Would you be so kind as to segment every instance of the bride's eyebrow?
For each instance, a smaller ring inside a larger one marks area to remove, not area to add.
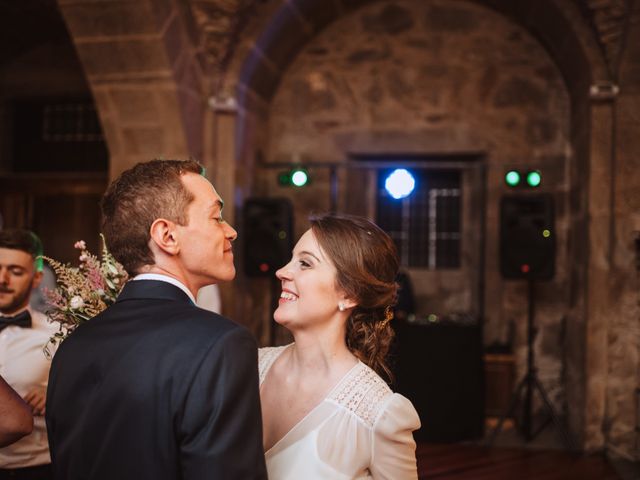
[[[308,251],[302,251],[297,254],[302,255],[308,255],[312,257],[319,263],[321,263],[321,260],[314,254]]]

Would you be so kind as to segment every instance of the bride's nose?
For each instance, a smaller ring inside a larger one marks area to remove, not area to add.
[[[276,277],[280,280],[287,280],[291,278],[291,273],[289,268],[288,268],[290,264],[289,263],[278,269],[275,273]]]

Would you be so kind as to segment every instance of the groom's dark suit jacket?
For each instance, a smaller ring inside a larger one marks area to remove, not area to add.
[[[182,290],[166,282],[150,280],[138,280],[127,283],[115,304],[79,328],[61,345],[52,362],[47,397],[46,416],[55,480],[90,480],[266,479],[259,400],[256,342],[246,329],[221,316],[196,307]]]

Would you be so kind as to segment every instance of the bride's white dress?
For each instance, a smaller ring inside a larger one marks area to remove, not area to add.
[[[394,480],[417,479],[415,450],[416,445],[411,432],[420,427],[420,420],[411,402],[401,395],[392,392],[385,382],[371,369],[359,361],[338,383],[321,403],[314,408],[265,454],[269,480],[313,480],[318,479],[345,480],[374,478]],[[261,385],[273,363],[286,347],[265,347],[259,350],[259,372]]]

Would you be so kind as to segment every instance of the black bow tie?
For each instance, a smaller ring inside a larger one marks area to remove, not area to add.
[[[24,328],[28,328],[32,326],[30,311],[26,310],[16,315],[9,317],[0,316],[0,332],[6,327],[15,325]]]

